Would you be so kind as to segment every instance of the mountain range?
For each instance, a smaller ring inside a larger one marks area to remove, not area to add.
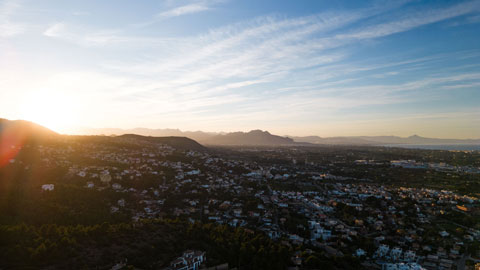
[[[182,131],[178,129],[150,129],[146,128],[124,129],[111,128],[107,129],[86,129],[81,131],[87,134],[93,134],[97,135],[101,134],[108,135],[136,134],[140,135],[161,137],[166,136],[174,136],[187,137],[197,141],[202,144],[209,145],[291,145],[318,144],[341,145],[393,145],[397,144],[418,145],[448,145],[452,144],[480,145],[480,139],[450,139],[428,138],[415,135],[407,137],[391,136],[348,136],[342,137],[296,136],[280,136],[272,134],[267,131],[258,130],[254,130],[247,132],[234,132],[228,133],[222,132],[216,133],[212,132],[194,131]]]
[[[480,145],[480,139],[448,139],[428,138],[415,135],[409,137],[387,136],[362,136],[330,137],[308,136],[301,137],[297,136],[280,136],[272,134],[267,131],[258,130],[254,130],[247,132],[233,132],[229,133],[221,132],[220,133],[197,131],[183,131],[176,129],[153,129],[143,128],[127,129],[108,128],[104,129],[88,129],[81,131],[86,135],[100,135],[161,141],[167,144],[177,147],[198,150],[204,146],[199,144],[208,145],[223,145],[280,146],[303,145],[384,145]],[[0,137],[4,138],[9,134],[15,138],[24,140],[27,139],[47,139],[54,138],[60,135],[42,126],[28,121],[20,120],[9,120],[0,118]]]
[[[292,145],[296,143],[293,139],[270,134],[268,131],[254,130],[248,132],[235,132],[224,134],[215,135],[205,140],[198,140],[202,143],[209,145],[264,145],[268,146],[279,145]]]

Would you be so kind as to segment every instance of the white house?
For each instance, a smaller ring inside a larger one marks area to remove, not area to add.
[[[390,263],[387,263],[382,265],[382,270],[426,270],[423,267],[415,263],[398,263],[394,264]]]
[[[413,251],[409,250],[405,252],[404,253],[404,261],[409,262],[414,262],[416,259],[416,253]]]
[[[206,260],[206,256],[205,252],[188,250],[184,252],[182,256],[177,258],[176,260],[172,261],[169,268],[166,269],[170,270],[198,270],[201,264]]]
[[[388,245],[383,244],[382,245],[381,244],[375,253],[374,256],[376,258],[380,258],[385,257],[388,253],[390,249]]]
[[[363,249],[359,248],[358,250],[357,248],[355,255],[358,257],[365,256],[366,254],[366,253]]]
[[[445,231],[441,231],[439,234],[443,237],[445,237],[449,236],[449,233]]]
[[[43,185],[42,186],[42,190],[47,191],[53,191],[54,189],[54,184],[45,184]]]
[[[112,183],[112,187],[114,190],[118,190],[122,188],[121,184],[115,183],[113,185]]]
[[[395,261],[401,260],[400,259],[403,252],[403,250],[398,247],[395,247],[391,249],[390,254],[392,260]]]
[[[123,199],[119,199],[117,202],[118,205],[122,207],[126,206],[125,205],[125,200]]]

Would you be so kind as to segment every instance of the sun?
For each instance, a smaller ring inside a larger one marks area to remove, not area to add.
[[[30,121],[37,123],[59,133],[68,133],[68,130],[75,126],[78,119],[78,102],[75,102],[74,97],[55,91],[44,91],[40,92],[34,92],[25,97],[21,109],[21,118]]]

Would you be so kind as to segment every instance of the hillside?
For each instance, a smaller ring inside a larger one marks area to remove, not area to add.
[[[160,129],[138,128],[129,129],[111,128],[89,128],[85,129],[79,129],[77,134],[94,135],[108,135],[106,136],[114,135],[116,136],[129,134],[133,134],[145,136],[160,137],[187,137],[193,140],[200,142],[207,140],[219,134],[220,133],[214,133],[199,131],[182,131],[178,129]]]
[[[194,140],[183,136],[173,136],[161,137],[145,136],[133,134],[127,134],[114,137],[106,136],[82,136],[60,135],[42,126],[35,123],[23,120],[9,120],[0,118],[0,141],[2,148],[0,149],[10,149],[11,145],[20,146],[31,141],[39,142],[48,140],[71,139],[79,139],[87,141],[101,141],[108,143],[116,140],[117,139],[130,139],[161,143],[168,145],[180,150],[192,150],[201,151],[206,150],[206,148]]]
[[[59,136],[58,134],[51,130],[35,123],[23,120],[11,120],[0,118],[0,134],[2,137],[14,135],[18,139],[23,139],[21,140],[30,139],[42,139],[53,138]]]
[[[132,139],[142,141],[146,141],[160,143],[168,145],[180,150],[189,150],[202,151],[206,150],[206,148],[194,140],[184,137],[168,136],[170,137],[161,137],[145,136],[133,134],[127,134],[112,138],[127,139]]]

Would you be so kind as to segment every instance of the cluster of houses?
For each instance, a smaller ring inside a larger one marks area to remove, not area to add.
[[[177,258],[171,262],[169,267],[163,269],[166,270],[196,270],[200,269],[200,267],[206,260],[206,254],[204,251],[192,250],[188,250],[183,253],[183,255]]]
[[[428,189],[400,188],[388,188],[379,186],[360,184],[337,184],[323,194],[318,194],[311,198],[300,198],[305,202],[317,209],[316,218],[309,221],[309,228],[311,232],[311,240],[327,244],[331,247],[342,251],[342,245],[348,246],[350,241],[343,241],[355,236],[368,237],[372,238],[377,246],[376,252],[370,253],[359,247],[352,255],[362,257],[379,265],[387,265],[385,269],[417,269],[415,264],[419,263],[427,269],[453,269],[455,261],[462,257],[461,251],[465,244],[480,240],[480,232],[472,228],[465,229],[460,236],[454,232],[449,233],[436,224],[431,222],[452,211],[458,211],[459,205],[474,205],[478,208],[478,199],[466,196],[461,196],[449,191],[439,191]],[[334,206],[341,203],[355,209],[359,215],[349,220],[343,220],[334,214],[340,209]],[[368,198],[376,198],[380,205],[374,206],[368,203]],[[424,235],[429,230],[436,231],[436,235]],[[384,243],[393,243],[397,245],[392,247]],[[410,200],[410,204],[405,203],[406,199]]]
[[[471,166],[456,166],[448,164],[444,162],[439,163],[429,162],[420,162],[413,160],[393,160],[389,163],[394,167],[399,167],[411,169],[431,169],[439,171],[450,172],[460,172],[476,174],[480,174],[480,168],[475,167]]]
[[[260,165],[253,161],[221,157],[204,152],[181,151],[181,158],[170,158],[171,154],[180,152],[171,146],[152,143],[140,144],[135,148],[117,147],[92,143],[59,150],[43,147],[44,162],[56,166],[64,166],[68,168],[67,178],[81,182],[85,189],[120,193],[110,204],[112,214],[120,212],[129,213],[133,220],[162,217],[182,217],[194,222],[202,221],[262,231],[271,238],[292,247],[309,244],[332,256],[352,255],[383,269],[453,269],[456,261],[461,259],[465,244],[480,240],[480,232],[472,228],[463,228],[461,233],[431,222],[451,212],[457,212],[467,215],[479,210],[479,198],[460,195],[450,191],[419,188],[388,187],[331,174],[322,170],[300,170],[295,164],[287,166],[278,164]],[[170,269],[196,269],[204,261],[205,253],[187,252],[171,263]],[[444,169],[444,165],[421,164],[411,161],[392,161],[390,165],[408,168],[426,166]],[[102,165],[75,162],[67,156],[76,154]],[[54,184],[44,184],[41,188],[45,191],[54,191]],[[296,263],[302,265],[302,258],[297,256]],[[361,164],[370,164],[369,161],[357,161]],[[371,240],[371,245],[366,244],[365,238]],[[297,223],[292,226],[292,219]]]

